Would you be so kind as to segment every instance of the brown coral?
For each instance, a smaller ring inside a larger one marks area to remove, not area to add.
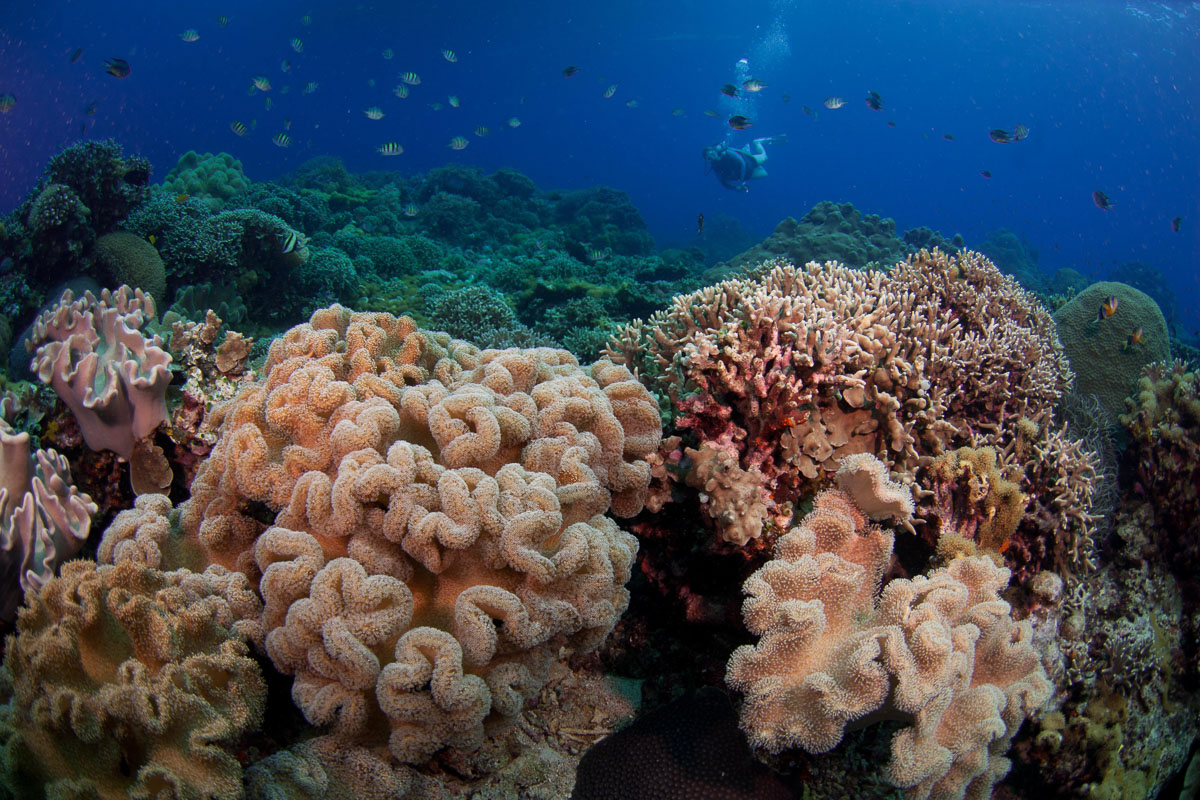
[[[4,778],[19,798],[74,796],[101,799],[208,797],[223,800],[242,797],[242,769],[228,748],[261,720],[266,688],[245,644],[230,633],[237,616],[207,577],[184,571],[164,573],[131,563],[112,567],[74,560],[40,590],[18,618],[19,635],[8,640],[3,672],[13,696],[2,726]]]

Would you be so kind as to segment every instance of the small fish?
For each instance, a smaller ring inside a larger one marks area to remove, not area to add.
[[[284,237],[281,246],[281,253],[291,253],[296,249],[297,245],[301,244],[300,239],[300,235],[295,230],[290,230]]]
[[[612,252],[611,248],[607,247],[603,249],[594,249],[588,252],[587,256],[590,261],[594,263],[602,261],[611,256]]]
[[[1182,220],[1182,216],[1175,216],[1171,221],[1171,228],[1173,232],[1177,233],[1180,231]]]
[[[1139,344],[1142,343],[1144,336],[1142,326],[1137,326],[1130,333],[1123,349],[1127,351]]]
[[[1114,204],[1104,192],[1100,190],[1097,190],[1092,193],[1092,198],[1095,205],[1102,210],[1109,210]]]
[[[243,137],[247,135],[247,128],[242,122],[235,120],[230,123],[230,128],[233,133],[239,137]]]
[[[807,105],[802,105],[802,112],[807,115],[812,117],[814,119],[818,119],[818,113],[813,109]]]
[[[730,127],[736,130],[744,130],[750,127],[752,127],[753,123],[749,118],[743,115],[734,115],[729,118],[728,123]]]
[[[404,84],[399,84],[393,88],[393,94],[398,98],[403,99],[408,97],[409,93],[409,87]]]
[[[992,173],[988,170],[983,170],[978,173],[983,177],[989,179],[992,177]]]
[[[83,55],[84,49],[82,48],[75,48],[71,53],[69,57],[69,63],[77,63]]]
[[[290,118],[283,118],[283,127],[285,131],[290,131],[291,126],[292,122]]]
[[[254,87],[260,91],[266,92],[271,90],[271,84],[269,80],[266,76],[260,75],[254,77],[252,82]]]
[[[521,126],[521,121],[516,117],[512,117],[508,119],[506,124],[511,128],[517,128]]]
[[[719,111],[712,109],[707,109],[703,112],[707,117],[719,118],[723,116]]]
[[[761,80],[756,78],[750,78],[742,82],[743,88],[748,92],[757,92],[761,91],[767,87],[767,84]]]
[[[375,120],[380,120],[385,116],[384,112],[377,106],[366,108],[363,113],[368,119]]]
[[[14,94],[8,93],[0,95],[0,113],[9,113],[15,106],[17,101]]]
[[[189,199],[189,195],[185,193],[180,193],[174,196],[174,201],[177,203],[185,203]]]
[[[223,28],[227,26],[230,21],[230,17],[224,15],[220,15],[216,17],[216,21],[219,27]]]
[[[448,103],[451,107],[456,108],[460,107],[460,100],[458,96],[452,95],[448,97]]]
[[[676,117],[683,117],[686,113],[684,108],[680,107],[672,108],[672,115]]]
[[[789,103],[792,99],[790,94],[789,94],[784,93],[781,97],[782,102]]]
[[[287,134],[282,132],[277,134],[272,138],[272,142],[276,145],[282,148],[286,148],[290,146],[291,140]]]
[[[723,95],[733,98],[738,96],[738,87],[734,84],[726,82],[720,90]]]
[[[303,88],[301,93],[305,95],[313,93],[318,89],[319,85],[317,82],[309,81]]]
[[[409,71],[411,72],[406,72],[401,75],[401,80],[406,84],[413,86],[420,85],[421,80],[417,73]]]
[[[394,57],[394,51],[389,48],[383,50],[381,54],[384,60],[392,60]]]
[[[1101,305],[1098,310],[1097,317],[1097,322],[1102,321],[1111,317],[1115,314],[1119,306],[1119,299],[1114,295],[1110,295]]]
[[[896,122],[890,119],[887,123],[888,127],[895,128],[896,126]]]
[[[307,14],[300,18],[300,23],[305,26],[311,25],[312,19],[311,15]]]
[[[954,141],[955,139],[954,135],[947,133],[942,134],[942,138],[947,141]]]
[[[291,64],[289,60],[285,58],[281,60],[280,65],[281,71],[285,73],[289,72],[291,68]]]
[[[93,101],[87,104],[84,108],[84,112],[86,116],[91,116],[95,114],[97,110],[97,103]]]
[[[451,149],[456,150],[463,150],[468,146],[469,140],[462,136],[455,136],[449,141],[447,146]]]
[[[838,109],[844,106],[846,102],[843,98],[836,96],[830,96],[824,100],[823,104],[827,109],[834,110]]]
[[[602,94],[605,99],[613,97],[617,90],[618,86],[617,84],[612,84],[605,89]]]
[[[290,41],[290,45],[294,52],[299,53],[303,53],[303,44],[302,40],[298,37],[293,37]]]
[[[1029,133],[1028,127],[1022,124],[1017,124],[1014,129],[1012,137],[1013,141],[1020,141],[1028,137]]]
[[[1009,143],[1014,141],[1013,134],[1003,129],[994,129],[989,132],[989,138],[996,143]]]
[[[701,235],[703,231],[704,223],[704,215],[702,212],[698,214],[697,223],[697,235]]]
[[[412,202],[408,202],[401,209],[404,216],[411,218],[417,216],[419,212],[418,206]]]
[[[569,65],[562,69],[561,73],[564,78],[568,78],[573,76],[577,74],[580,70],[579,66],[573,65]]]
[[[429,107],[434,111],[440,111],[445,107],[439,102],[436,101],[429,104]]]
[[[875,111],[880,111],[883,107],[883,102],[881,96],[875,91],[871,90],[868,93],[864,101],[867,107]]]
[[[154,245],[157,241],[157,239],[156,235],[152,234],[150,234],[147,238],[150,244]]]
[[[105,72],[116,78],[121,79],[128,77],[131,72],[130,64],[126,60],[118,58],[111,58],[105,61]]]
[[[483,137],[488,135],[490,131],[486,126],[480,125],[475,128],[474,133],[477,137]]]
[[[448,62],[453,63],[457,62],[458,58],[456,54],[453,50],[449,49],[443,49],[441,52],[444,59]]]
[[[380,155],[387,156],[395,156],[403,153],[403,147],[395,142],[388,142],[378,147],[377,151]]]
[[[198,31],[195,29],[189,28],[182,32],[179,36],[181,40],[187,43],[197,42],[200,37]]]
[[[268,96],[264,98],[264,110],[270,110],[273,106],[273,102],[272,98]]]

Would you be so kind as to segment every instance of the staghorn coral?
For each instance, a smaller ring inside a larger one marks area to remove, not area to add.
[[[903,488],[882,480],[871,482],[853,479],[866,465],[862,460],[839,471],[840,490],[825,490],[816,497],[813,511],[776,544],[775,557],[747,580],[744,619],[751,632],[762,637],[756,645],[739,647],[729,659],[727,682],[747,695],[741,720],[752,744],[774,752],[797,747],[823,753],[839,745],[847,725],[892,716],[912,723],[894,736],[888,778],[913,798],[989,797],[992,786],[1008,772],[1010,762],[1003,756],[1025,717],[1043,705],[1053,689],[1032,645],[1030,623],[1015,623],[999,594],[1007,585],[1010,572],[983,558],[960,558],[926,576],[892,580],[879,592],[880,581],[891,559],[893,534],[869,523],[856,498],[869,507],[881,500],[876,485],[896,496]]]
[[[89,291],[76,301],[71,290],[65,291],[57,306],[43,313],[35,322],[25,348],[35,353],[31,366],[43,383],[49,384],[72,411],[89,447],[94,450],[108,449],[129,459],[136,439],[148,436],[166,417],[165,393],[170,380],[170,358],[157,334],[148,339],[140,332],[144,324],[155,317],[154,300],[141,291],[122,286],[115,293],[104,289],[98,299]]]
[[[91,519],[99,509],[88,494],[81,492],[72,485],[70,470],[66,458],[53,449],[41,449],[31,452],[30,436],[27,432],[16,433],[0,415],[0,621],[11,622],[26,590],[44,585],[54,574],[58,566],[82,547],[90,531]]]
[[[3,759],[0,771],[17,798],[88,797],[100,800],[208,798],[230,800],[242,797],[242,768],[229,749],[241,734],[260,723],[266,694],[262,677],[244,642],[230,634],[238,615],[252,611],[257,604],[241,576],[215,573],[201,576],[183,570],[167,574],[140,565],[100,566],[88,561],[73,561],[31,597],[18,619],[19,635],[8,639],[2,676],[10,701],[2,714]],[[232,606],[221,594],[243,600]]]
[[[215,564],[244,573],[263,597],[264,607],[252,635],[282,672],[294,675],[293,697],[311,723],[330,727],[323,747],[363,753],[383,768],[425,761],[444,748],[471,752],[493,731],[502,729],[537,692],[561,647],[583,651],[599,644],[627,605],[626,583],[638,545],[604,513],[637,514],[650,481],[645,456],[657,448],[661,434],[657,410],[645,389],[625,370],[602,360],[585,372],[565,350],[483,351],[383,313],[352,313],[335,305],[273,342],[261,382],[244,387],[233,401],[213,411],[221,438],[192,483],[192,497],[173,515],[140,499],[138,510],[118,518],[105,536],[99,557],[198,566]]]
[[[819,489],[847,456],[865,452],[879,457],[907,483],[919,482],[921,461],[961,447],[1011,444],[1017,419],[1031,420],[1043,446],[1054,407],[1072,377],[1056,338],[1053,320],[1035,299],[978,254],[965,251],[954,256],[924,251],[886,272],[811,263],[802,269],[775,260],[762,264],[751,277],[727,281],[675,299],[670,308],[628,327],[609,349],[610,356],[629,365],[674,405],[674,425],[698,446],[706,443],[737,454],[742,470],[758,469],[783,527],[793,505]],[[1074,521],[1058,534],[1066,542],[1086,535]],[[1035,497],[1047,484],[1020,480],[1020,491]]]

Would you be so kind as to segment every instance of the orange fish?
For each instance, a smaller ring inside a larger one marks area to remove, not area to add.
[[[1143,341],[1143,330],[1139,325],[1130,333],[1124,349],[1128,350],[1139,344]]]
[[[1119,299],[1114,295],[1110,295],[1099,308],[1097,318],[1098,322],[1108,318],[1114,315],[1119,305]]]

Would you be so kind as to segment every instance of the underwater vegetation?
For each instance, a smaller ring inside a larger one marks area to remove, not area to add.
[[[1118,280],[1093,283],[1065,270],[1048,281],[1031,246],[1007,230],[977,244],[825,201],[754,243],[734,221],[714,213],[688,247],[659,250],[627,194],[609,187],[547,191],[516,170],[445,166],[424,174],[350,173],[338,159],[316,158],[275,182],[254,182],[230,154],[189,152],[154,185],[148,164],[109,141],[74,145],[58,155],[0,230],[5,371],[0,387],[0,619],[7,633],[0,679],[0,798],[537,798],[1149,797],[1179,789],[1199,735],[1200,393],[1195,364],[1183,359],[1151,268],[1125,264]]]

